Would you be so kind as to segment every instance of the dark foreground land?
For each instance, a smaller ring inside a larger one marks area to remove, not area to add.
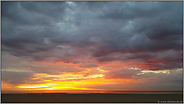
[[[171,103],[182,103],[183,101],[183,94],[2,94],[1,98],[1,102],[4,103],[137,103],[135,102],[142,103],[156,103],[160,102]]]

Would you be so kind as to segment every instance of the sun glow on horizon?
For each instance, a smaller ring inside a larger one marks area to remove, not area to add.
[[[37,91],[45,92],[50,91],[61,91],[59,92],[66,91],[98,91],[115,90],[119,91],[121,90],[126,91],[126,89],[121,89],[114,87],[110,88],[112,87],[94,87],[97,86],[116,86],[119,84],[123,85],[124,86],[133,86],[133,84],[138,83],[143,83],[144,80],[140,80],[135,78],[137,77],[127,78],[106,78],[104,73],[108,72],[102,69],[98,68],[97,67],[97,71],[101,72],[98,74],[92,73],[94,74],[89,74],[86,76],[84,76],[85,73],[89,73],[93,70],[89,69],[86,69],[85,71],[77,73],[67,72],[61,74],[55,75],[43,73],[34,73],[34,74],[30,81],[27,81],[26,84],[11,84],[4,82],[2,82],[2,87],[3,91],[17,91],[21,92],[30,91],[32,92]],[[144,70],[140,70],[141,73],[151,73],[160,74],[158,73],[168,74],[171,72],[167,70],[161,71],[156,71]],[[183,70],[179,69],[175,71],[177,72]],[[133,69],[126,69],[131,71]],[[34,84],[35,80],[37,83]],[[39,82],[36,81],[39,80]]]

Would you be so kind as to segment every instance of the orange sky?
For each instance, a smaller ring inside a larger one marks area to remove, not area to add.
[[[147,91],[151,91],[149,90],[156,91],[160,89],[155,88],[149,88],[149,83],[153,83],[158,84],[157,79],[161,78],[165,78],[162,76],[167,76],[171,74],[174,75],[181,73],[182,69],[179,69],[175,71],[163,70],[154,71],[148,70],[142,70],[138,68],[134,67],[127,67],[126,69],[122,69],[122,67],[126,67],[120,62],[115,62],[102,65],[98,67],[86,68],[79,68],[77,64],[71,64],[59,63],[37,62],[30,62],[34,65],[44,66],[45,65],[52,68],[52,67],[59,68],[63,67],[65,71],[61,73],[56,74],[42,73],[33,73],[33,74],[30,78],[26,80],[21,84],[14,84],[3,81],[1,83],[1,89],[2,93],[22,93],[26,92],[37,93],[43,93],[48,92],[46,93],[59,92],[74,93],[82,91],[82,93],[90,93],[116,91],[141,91],[139,90]],[[35,70],[31,68],[33,67],[27,67],[26,69],[22,70],[19,69],[15,70],[2,70],[2,77],[4,74],[3,72],[25,73],[30,73]],[[74,68],[77,67],[81,71],[73,72],[67,72],[67,68]],[[148,78],[141,78],[141,76],[146,75],[146,74],[152,76]],[[111,67],[111,70],[104,70],[105,67]],[[119,77],[119,73],[121,76],[123,77]],[[153,76],[150,75],[155,75]]]

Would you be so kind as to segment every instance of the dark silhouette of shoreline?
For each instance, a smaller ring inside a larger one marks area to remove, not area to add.
[[[182,103],[183,101],[183,93],[173,94],[133,94],[130,93],[128,94],[107,93],[85,93],[81,94],[77,93],[76,94],[62,93],[23,93],[21,94],[1,94],[1,102],[4,103],[157,103],[163,101],[178,103]],[[163,92],[165,91],[160,91]],[[177,90],[176,92],[178,92]]]

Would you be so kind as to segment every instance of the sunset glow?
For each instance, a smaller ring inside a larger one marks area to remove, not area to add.
[[[123,1],[121,2],[74,2],[59,1],[55,2],[20,2],[16,1],[12,2],[5,1],[0,4],[2,4],[2,17],[1,52],[2,56],[1,63],[2,67],[1,72],[1,89],[2,93],[74,93],[102,93],[120,91],[183,91],[183,16],[183,11],[182,2],[130,2]]]

